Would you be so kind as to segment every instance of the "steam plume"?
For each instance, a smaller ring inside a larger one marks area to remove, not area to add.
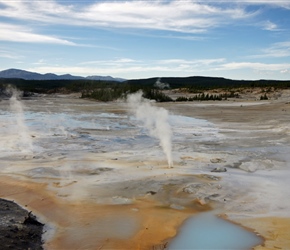
[[[155,138],[159,139],[160,144],[166,156],[168,163],[169,167],[173,167],[172,154],[172,149],[171,140],[172,134],[171,127],[168,121],[168,111],[165,109],[152,106],[149,100],[142,97],[142,91],[132,94],[127,97],[127,101],[130,107],[134,112],[137,119],[143,122],[145,127],[148,129],[150,135]]]
[[[9,93],[10,91],[11,96],[9,100],[10,106],[10,110],[15,113],[16,122],[17,126],[17,130],[19,137],[18,145],[23,152],[31,152],[33,151],[33,147],[31,138],[30,138],[28,129],[25,123],[25,121],[23,113],[23,107],[21,102],[19,98],[21,94],[17,89],[11,87],[7,89]]]
[[[168,83],[164,83],[160,81],[162,80],[159,78],[158,78],[154,85],[154,86],[159,88],[160,89],[170,88],[170,85]]]

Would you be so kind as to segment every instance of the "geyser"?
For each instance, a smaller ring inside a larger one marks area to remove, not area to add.
[[[139,121],[143,122],[145,127],[148,129],[150,136],[158,139],[167,159],[169,167],[173,167],[172,152],[172,146],[171,142],[172,132],[171,127],[168,121],[168,117],[169,115],[166,109],[153,106],[149,100],[142,97],[143,93],[142,91],[138,91],[137,93],[131,94],[127,97],[127,101],[130,107],[134,112],[136,117]]]

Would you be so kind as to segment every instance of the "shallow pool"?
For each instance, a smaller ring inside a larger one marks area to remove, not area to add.
[[[171,241],[168,247],[169,250],[178,249],[211,249],[219,250],[218,249],[242,250],[246,250],[258,245],[262,243],[262,239],[255,234],[244,229],[234,224],[220,218],[216,216],[212,213],[203,213],[187,220],[176,237]]]

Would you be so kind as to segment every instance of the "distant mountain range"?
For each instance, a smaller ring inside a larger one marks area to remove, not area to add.
[[[122,82],[127,80],[125,79],[120,78],[116,78],[109,76],[99,76],[95,75],[86,77],[70,75],[71,74],[58,75],[51,73],[42,74],[34,72],[24,71],[26,70],[14,69],[9,69],[1,71],[0,72],[0,78],[14,78],[28,80],[81,80],[85,79],[92,80],[111,81],[115,81]]]

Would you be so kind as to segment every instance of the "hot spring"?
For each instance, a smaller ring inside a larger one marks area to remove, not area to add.
[[[181,228],[178,234],[169,244],[168,249],[172,250],[176,249],[211,249],[222,250],[226,249],[237,250],[244,250],[249,249],[262,243],[262,239],[253,233],[246,230],[234,224],[227,221],[216,216],[212,213],[202,213],[187,220]]]
[[[225,173],[214,174],[210,172],[214,167],[238,162],[242,159],[251,160],[252,152],[242,151],[227,151],[229,147],[219,147],[227,138],[215,124],[203,119],[198,119],[169,111],[155,103],[151,103],[137,95],[136,99],[123,103],[97,103],[76,98],[42,97],[21,100],[16,98],[0,101],[0,169],[3,182],[1,188],[1,196],[14,200],[33,211],[47,223],[53,223],[54,232],[46,245],[53,250],[55,246],[82,248],[86,242],[89,246],[106,249],[121,246],[135,248],[131,244],[141,244],[140,248],[146,249],[145,244],[155,245],[169,238],[168,249],[247,249],[262,243],[260,238],[238,226],[215,216],[211,213],[196,213],[191,202],[197,199],[222,204],[229,196],[233,201],[241,187],[234,187],[238,183],[231,174],[251,180],[248,176],[240,174],[238,168]],[[101,233],[103,225],[107,223],[116,227],[114,231],[106,224],[105,232]],[[118,217],[128,218],[128,224]],[[228,179],[228,183],[221,182],[222,178]],[[185,185],[192,187],[185,192]],[[233,187],[229,188],[230,181],[234,182]],[[121,234],[123,225],[126,230]],[[85,233],[78,234],[79,229]],[[96,233],[101,236],[95,238]],[[209,161],[213,158],[218,160]]]

